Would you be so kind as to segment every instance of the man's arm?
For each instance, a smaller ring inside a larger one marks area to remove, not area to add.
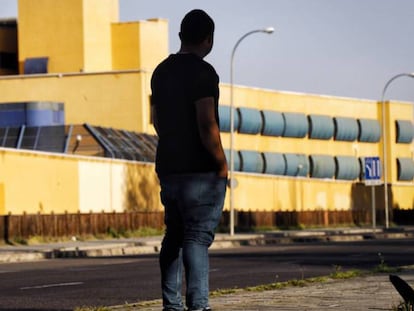
[[[159,132],[158,121],[157,115],[154,103],[153,102],[153,97],[154,96],[150,95],[150,111],[152,122],[158,136],[159,136]]]
[[[195,103],[198,127],[200,135],[201,140],[206,149],[208,150],[215,160],[217,164],[218,170],[217,174],[221,177],[227,177],[228,171],[227,163],[223,148],[221,143],[220,132],[215,117],[215,103],[213,97],[207,97],[199,99]]]
[[[158,136],[159,136],[159,134],[158,121],[156,112],[155,105],[151,104],[151,113],[153,125],[156,131]]]

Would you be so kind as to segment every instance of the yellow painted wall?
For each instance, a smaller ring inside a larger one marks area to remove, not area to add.
[[[5,198],[4,187],[4,183],[1,183],[0,181],[0,215],[2,215],[6,214],[5,211]]]
[[[139,47],[139,22],[130,22],[128,23],[116,23],[112,25],[112,65],[114,70],[136,69],[139,68],[139,55],[138,51]]]
[[[139,21],[139,46],[138,50],[139,56],[139,68],[148,71],[152,71],[168,54],[168,24],[167,20],[163,19],[152,19],[145,21]]]
[[[168,54],[168,22],[163,19],[150,19],[150,20],[122,23],[116,23],[112,25],[112,43],[113,65],[113,70],[135,69],[139,68],[151,72]]]
[[[162,208],[159,197],[159,183],[154,168],[154,164],[133,163],[124,161],[117,161],[99,160],[90,158],[88,159],[78,159],[79,181],[79,210],[81,213],[109,211],[123,212],[124,211],[150,211],[159,210]]]
[[[159,187],[153,164],[149,164],[101,158],[72,156],[39,152],[34,152],[0,148],[0,215],[10,213],[14,214],[31,213],[77,213],[125,211],[155,211],[162,209],[159,197]]]
[[[239,173],[235,173],[235,177],[238,181],[238,185],[234,190],[234,208],[239,211],[300,211],[320,209],[325,210],[348,210],[352,208],[351,192],[352,182],[337,182],[318,179],[302,178]],[[229,203],[226,199],[226,209]]]
[[[78,162],[79,178],[79,210],[81,213],[109,211],[112,212],[114,211],[119,212],[123,210],[124,203],[120,194],[120,189],[122,186],[122,164],[113,164],[109,165],[105,162],[87,161],[83,160]],[[99,192],[99,196],[95,195]]]
[[[80,72],[103,71],[112,69],[112,50],[111,23],[119,21],[119,5],[118,0],[37,0],[19,0],[18,6],[19,26],[19,59],[21,70],[25,59],[31,57],[49,57],[48,71],[52,73],[59,72]]]
[[[85,65],[84,60],[84,34],[83,29],[84,25],[83,6],[84,0],[18,0],[18,26],[19,54],[20,72],[23,73],[23,63],[26,58],[35,57],[49,57],[48,68],[49,72],[77,72],[82,71]]]
[[[86,72],[112,70],[112,47],[111,24],[119,21],[119,0],[83,0],[84,47],[84,64],[83,71]]]
[[[77,171],[76,162],[68,158],[63,159],[60,155],[55,155],[39,153],[33,153],[29,151],[18,151],[14,150],[0,149],[0,184],[3,184],[3,192],[4,204],[3,213],[21,214],[24,212],[30,213],[73,212],[78,211],[78,204]]]
[[[140,92],[147,77],[138,71],[129,72],[112,72],[93,74],[71,74],[40,76],[17,76],[0,79],[0,102],[33,101],[50,101],[63,102],[65,106],[65,123],[70,124],[81,124],[86,122],[90,124],[124,129],[139,132],[147,132],[148,123],[141,122],[143,108],[149,105],[148,100],[144,103],[140,101],[147,98]]]
[[[149,101],[150,87],[150,81],[152,72],[159,63],[168,56],[168,22],[163,19],[149,19],[151,20],[125,23],[116,23],[112,25],[112,44],[113,68],[119,70],[123,70],[139,68],[143,71],[141,82],[140,97],[141,106],[140,119],[141,131],[147,132],[152,134],[156,133],[153,127],[150,123],[150,105]]]
[[[401,209],[414,209],[414,187],[413,183],[409,184],[407,183],[404,185],[398,184],[392,186],[393,204],[393,206],[398,207]]]

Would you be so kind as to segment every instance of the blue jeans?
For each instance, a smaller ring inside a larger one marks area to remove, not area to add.
[[[221,217],[226,189],[226,178],[220,178],[214,173],[200,173],[194,174],[172,175],[160,178],[161,190],[161,200],[165,209],[165,220],[166,230],[160,254],[160,262],[163,304],[164,309],[168,309],[180,311],[184,309],[182,298],[182,290],[183,264],[185,269],[186,285],[186,305],[189,310],[196,310],[208,307],[209,283],[209,266],[208,249],[214,239],[214,233]]]

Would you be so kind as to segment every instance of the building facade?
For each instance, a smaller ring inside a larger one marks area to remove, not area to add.
[[[150,113],[150,77],[155,66],[168,55],[168,21],[160,19],[123,23],[118,21],[118,0],[38,0],[19,0],[18,23],[8,20],[0,30],[0,55],[9,55],[7,68],[0,68],[0,164],[0,214],[85,212],[144,210],[161,210],[158,181],[155,175],[153,161],[142,161],[108,158],[86,148],[92,141],[84,131],[74,135],[71,125],[87,124],[125,131],[155,135]],[[370,208],[371,188],[364,185],[366,157],[384,158],[383,149],[387,154],[389,208],[413,209],[414,205],[414,182],[412,103],[394,102],[381,103],[374,101],[234,86],[235,117],[234,141],[236,178],[239,184],[234,190],[234,206],[237,211],[261,211],[354,210]],[[21,131],[46,126],[60,127],[69,147],[62,152],[50,152],[6,146],[7,133]],[[230,85],[221,83],[220,114],[223,145],[229,155],[230,146]],[[22,108],[27,115],[41,116],[38,123],[29,124],[27,120],[13,125],[9,125],[22,103],[31,108]],[[49,105],[32,103],[59,103],[64,117],[44,122]],[[384,210],[384,186],[375,186],[378,210]],[[386,144],[384,149],[382,121],[386,121]],[[383,103],[386,115],[381,115]],[[224,207],[229,208],[228,196]]]

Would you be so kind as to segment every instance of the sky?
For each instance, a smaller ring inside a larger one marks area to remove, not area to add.
[[[215,67],[223,83],[230,83],[230,68],[231,52],[239,38],[249,31],[272,26],[276,31],[272,34],[256,33],[245,38],[237,48],[234,60],[234,84],[283,91],[328,95],[375,100],[380,100],[383,89],[387,81],[397,74],[404,73],[414,73],[414,0],[214,0],[205,1],[197,0],[119,0],[120,8],[120,21],[134,21],[159,17],[169,20],[169,45],[171,54],[179,49],[178,31],[182,17],[190,10],[196,8],[205,10],[215,21],[216,27],[214,49],[205,59]],[[385,99],[414,102],[414,78],[403,77],[393,81],[387,90]],[[0,0],[0,17],[17,17],[17,0]]]

